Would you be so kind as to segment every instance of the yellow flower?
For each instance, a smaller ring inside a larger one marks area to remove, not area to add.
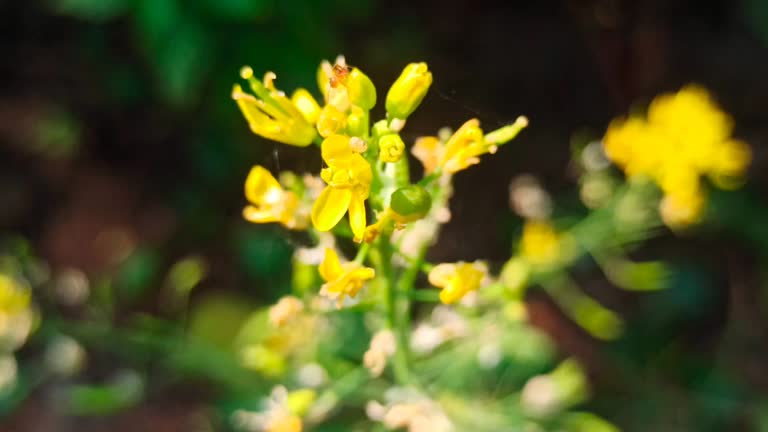
[[[551,264],[555,262],[560,258],[561,252],[561,244],[560,237],[550,223],[539,221],[526,221],[523,227],[523,231],[520,241],[520,253],[530,264]]]
[[[610,124],[603,140],[606,155],[631,177],[641,175],[650,177],[659,185],[665,196],[660,206],[662,217],[669,226],[685,226],[699,221],[706,202],[700,183],[700,176],[707,175],[717,187],[734,188],[741,184],[746,169],[751,159],[751,152],[748,145],[730,137],[733,129],[733,120],[713,102],[706,90],[695,86],[688,86],[673,94],[663,94],[654,99],[648,109],[646,118],[635,116],[625,120],[616,120]]]
[[[430,272],[428,276],[429,282],[433,285],[443,290],[440,293],[440,300],[446,304],[451,304],[457,302],[468,293],[478,289],[487,274],[487,269],[484,263],[475,261],[477,262],[471,263],[460,262],[454,263],[445,263],[435,266]]]
[[[293,192],[283,190],[278,182],[269,171],[260,166],[253,166],[245,182],[245,194],[251,205],[247,205],[243,211],[243,217],[250,222],[259,223],[271,223],[278,222],[290,229],[298,229],[303,228],[305,224],[297,213],[298,199]]]
[[[660,203],[659,208],[662,219],[667,226],[674,228],[681,228],[698,222],[701,220],[706,198],[700,188],[694,188],[696,189],[677,191],[673,193],[665,194]]]
[[[286,416],[279,417],[273,420],[267,427],[266,432],[302,432],[303,426],[301,419],[295,415],[284,415]]]
[[[337,306],[341,307],[346,296],[355,297],[366,281],[372,279],[375,275],[374,269],[363,266],[355,262],[340,263],[338,256],[333,249],[327,248],[324,258],[319,267],[319,272],[321,276],[326,283],[322,285],[320,294],[337,300]]]
[[[0,316],[4,315],[14,315],[23,311],[29,307],[31,302],[30,291],[17,282],[12,278],[0,273]]]
[[[472,119],[466,122],[443,144],[435,137],[425,137],[417,140],[412,150],[413,155],[423,163],[426,174],[441,169],[448,173],[452,174],[479,163],[479,157],[488,153],[494,154],[499,146],[513,139],[521,130],[527,126],[528,122],[526,117],[521,116],[513,123],[485,135],[480,127],[479,119]]]
[[[266,74],[263,83],[256,79],[250,67],[244,67],[241,72],[241,76],[248,81],[255,96],[244,92],[239,84],[234,85],[232,95],[249,124],[252,131],[258,135],[276,141],[297,146],[306,146],[312,143],[316,135],[315,129],[307,118],[311,118],[310,109],[306,104],[308,93],[296,98],[298,105],[275,88],[273,82],[275,74],[270,72]]]
[[[271,324],[276,327],[281,327],[298,316],[303,311],[304,305],[301,300],[294,296],[283,296],[274,306],[269,309],[269,319]]]
[[[323,141],[321,148],[322,156],[328,167],[321,171],[321,177],[328,185],[321,193],[313,207],[311,216],[315,228],[321,231],[329,231],[341,220],[345,213],[349,213],[350,225],[356,241],[362,240],[366,225],[366,212],[364,203],[369,195],[372,178],[371,168],[367,161],[359,154],[353,151],[350,142],[350,138],[342,135],[331,135]]]

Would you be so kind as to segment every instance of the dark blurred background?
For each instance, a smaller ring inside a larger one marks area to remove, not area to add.
[[[754,159],[744,194],[763,206],[768,179],[765,151],[768,129],[768,3],[763,0],[573,0],[569,1],[199,0],[54,0],[0,2],[0,231],[6,238],[23,237],[52,271],[79,269],[93,281],[111,279],[116,289],[114,320],[136,311],[185,320],[192,331],[207,332],[205,315],[168,310],[158,289],[168,268],[185,257],[204,257],[208,275],[189,300],[194,305],[240,304],[244,314],[250,306],[273,302],[290,285],[292,248],[307,241],[299,236],[286,237],[278,227],[250,225],[241,219],[243,179],[251,165],[261,164],[273,171],[319,172],[319,156],[252,135],[229,95],[241,65],[277,72],[277,86],[288,91],[302,85],[318,95],[314,75],[319,61],[343,54],[376,82],[381,96],[407,62],[423,60],[429,63],[436,84],[403,133],[410,140],[477,116],[488,130],[527,114],[532,124],[513,144],[457,177],[452,219],[430,256],[434,261],[485,258],[498,265],[507,258],[520,221],[508,208],[508,182],[522,173],[534,173],[565,207],[576,199],[569,161],[573,137],[599,138],[610,120],[658,94],[692,82],[704,85],[736,120],[736,135],[752,144]],[[642,296],[616,291],[589,269],[577,274],[591,294],[629,319],[628,336],[613,344],[597,343],[563,317],[544,296],[531,296],[532,321],[554,336],[562,351],[584,360],[595,384],[590,409],[629,431],[768,430],[766,244],[753,243],[737,228],[743,213],[735,212],[726,228],[694,238],[664,235],[637,252],[640,256],[669,259],[685,270],[669,291]],[[161,388],[145,402],[121,414],[119,430],[182,430],[212,395],[204,388],[170,384]],[[64,420],[45,410],[51,396],[41,391],[30,394],[5,421],[0,430],[102,430],[99,420]],[[92,359],[94,375],[115,367],[115,359],[106,355]],[[63,319],[78,319],[81,310],[48,305]],[[750,224],[768,214],[757,207]]]

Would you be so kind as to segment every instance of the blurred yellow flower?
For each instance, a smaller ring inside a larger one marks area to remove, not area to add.
[[[337,254],[332,248],[326,248],[325,256],[319,267],[319,272],[321,276],[326,283],[322,285],[320,294],[337,301],[337,307],[341,307],[346,296],[355,297],[366,281],[372,279],[375,275],[374,269],[363,266],[355,262],[349,262],[341,264]]]
[[[550,223],[542,221],[526,221],[523,227],[523,231],[520,241],[520,255],[530,263],[536,265],[543,265],[555,263],[560,257],[561,253],[561,244],[560,237],[554,228]]]
[[[2,274],[0,274],[0,314],[13,315],[23,311],[29,307],[31,302],[30,294],[29,290],[24,288],[12,278]]]
[[[11,276],[0,273],[0,351],[6,353],[11,352],[19,347],[24,343],[34,327],[35,319],[35,314],[32,306],[30,289],[27,285]]]
[[[433,285],[443,290],[440,293],[440,300],[446,304],[451,304],[457,302],[468,293],[478,289],[481,285],[488,272],[484,263],[477,261],[473,263],[458,262],[456,263],[445,263],[435,266],[430,272],[428,276],[429,282]]]
[[[372,171],[370,165],[360,154],[353,151],[349,137],[340,135],[331,135],[323,141],[321,148],[322,156],[328,167],[321,171],[321,177],[328,185],[321,193],[314,205],[312,211],[312,221],[316,229],[320,231],[330,231],[341,219],[345,213],[349,213],[350,225],[356,241],[362,241],[366,225],[366,212],[364,203],[369,195],[372,178]]]
[[[300,299],[294,296],[289,295],[283,297],[273,306],[269,310],[269,319],[271,324],[276,327],[281,327],[299,315],[304,310],[304,304]]]
[[[746,143],[731,138],[733,127],[732,119],[713,102],[705,89],[695,86],[687,86],[676,93],[664,94],[655,98],[650,105],[645,118],[638,116],[612,121],[602,142],[607,156],[630,176],[646,176],[652,178],[659,186],[665,195],[660,208],[662,217],[669,226],[685,226],[696,222],[701,218],[706,200],[700,182],[700,176],[708,176],[715,185],[721,188],[734,188],[741,184],[746,170],[751,160],[751,150]]]
[[[278,222],[290,229],[303,229],[307,223],[297,212],[299,201],[297,196],[292,192],[283,190],[279,183],[268,170],[261,166],[254,166],[249,173],[245,183],[245,196],[251,204],[246,206],[243,211],[243,217],[250,222],[259,223],[271,223]]]
[[[295,415],[284,415],[286,416],[279,417],[275,419],[270,423],[266,429],[266,432],[302,432],[303,426],[301,419]]]

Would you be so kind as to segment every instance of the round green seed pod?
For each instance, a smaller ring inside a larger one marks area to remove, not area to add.
[[[409,185],[398,189],[392,193],[390,201],[390,208],[392,212],[393,219],[400,223],[405,223],[414,221],[422,218],[427,215],[431,207],[432,201],[430,194],[422,187],[415,185]]]

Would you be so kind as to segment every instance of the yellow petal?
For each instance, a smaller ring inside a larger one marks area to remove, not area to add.
[[[311,215],[312,221],[315,228],[321,231],[328,231],[334,227],[341,219],[348,210],[352,196],[352,191],[348,188],[336,188],[328,186],[324,189],[314,204]]]
[[[434,171],[437,167],[442,149],[442,145],[437,137],[428,136],[418,138],[411,150],[412,154],[421,162],[424,167],[425,174],[428,174]]]
[[[352,156],[352,152],[348,136],[334,134],[336,135],[331,135],[324,139],[321,145],[321,151],[322,159],[327,163],[331,163],[331,161],[338,159],[343,159]]]
[[[243,217],[247,220],[254,223],[271,223],[280,221],[279,215],[277,215],[270,209],[262,209],[252,206],[246,206],[243,210]]]
[[[480,130],[479,125],[480,124],[478,119],[470,119],[461,126],[448,140],[444,148],[444,153],[442,159],[442,163],[456,156],[465,148],[470,144],[478,140],[482,140],[482,130]]]
[[[375,271],[373,268],[365,267],[361,267],[355,269],[350,272],[350,278],[362,281],[369,280],[375,277]]]
[[[351,200],[349,204],[349,218],[350,226],[354,235],[355,241],[361,241],[365,232],[366,224],[366,212],[363,197],[357,192],[353,192]]]
[[[444,263],[443,264],[439,264],[432,269],[428,275],[428,279],[431,284],[437,287],[442,287],[446,286],[450,279],[455,276],[456,269],[455,264]]]
[[[325,255],[318,269],[321,276],[327,283],[338,278],[343,272],[337,253],[332,248],[326,248]]]
[[[320,113],[321,109],[320,107],[312,95],[306,89],[300,88],[293,92],[291,100],[296,107],[303,115],[306,120],[311,124],[315,124]]]
[[[452,304],[461,299],[466,292],[467,291],[462,290],[460,285],[455,282],[450,282],[440,293],[440,299],[442,303],[447,304]]]
[[[247,177],[245,184],[245,194],[248,200],[254,204],[258,205],[267,204],[275,204],[281,199],[282,189],[280,185],[270,172],[263,167],[257,165],[252,168]]]
[[[352,154],[349,160],[349,166],[353,179],[364,186],[365,186],[366,192],[364,195],[367,197],[367,191],[368,187],[372,181],[372,172],[370,164],[359,154]]]

